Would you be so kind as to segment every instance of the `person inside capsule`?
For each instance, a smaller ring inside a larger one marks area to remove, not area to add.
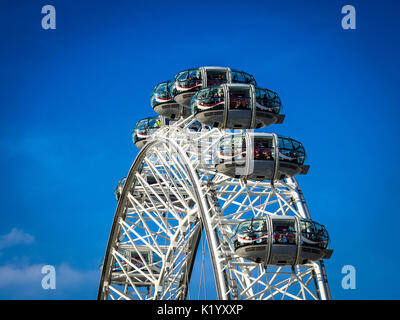
[[[231,89],[230,92],[230,109],[240,109],[244,110],[250,108],[250,99],[249,90],[240,90]]]
[[[320,259],[329,259],[333,253],[333,249],[328,249],[329,243],[329,237],[325,227],[313,221],[294,217],[271,216],[249,219],[239,223],[235,230],[231,239],[235,252],[241,257],[259,263],[263,262],[267,264],[303,264],[309,261],[316,261]],[[271,231],[268,226],[273,226]],[[269,232],[272,236],[269,240]]]
[[[225,83],[227,82],[227,79],[226,70],[222,71],[217,71],[207,70],[207,86],[213,86]]]
[[[272,138],[270,139],[261,139],[256,137],[255,139],[254,137],[254,160],[272,160],[274,159],[273,152],[274,151],[273,146],[273,142]]]
[[[177,75],[176,80],[177,84],[176,85],[176,89],[178,89],[178,91],[184,91],[189,90],[195,87],[199,87],[202,86],[202,81],[201,77],[200,70],[196,69],[194,70],[189,70],[181,72]]]
[[[295,238],[296,231],[294,225],[294,221],[290,221],[292,222],[286,222],[274,223],[273,234],[274,244],[296,244]]]

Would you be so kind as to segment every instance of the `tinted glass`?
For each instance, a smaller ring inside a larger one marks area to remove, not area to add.
[[[207,86],[212,86],[225,83],[227,82],[227,71],[225,70],[207,70]]]
[[[215,110],[219,110],[224,109],[224,102],[225,100],[223,86],[216,86],[218,87],[206,88],[201,90],[193,97],[192,104],[192,109],[195,114],[198,112],[212,109]]]
[[[238,110],[250,110],[251,108],[250,88],[238,88],[230,87],[229,90],[229,109]]]
[[[305,151],[301,143],[296,141],[289,138],[282,137],[278,137],[279,149],[279,157],[280,161],[296,163],[301,165],[304,164],[305,158]]]
[[[273,160],[274,158],[273,138],[271,137],[256,137],[258,136],[254,137],[254,160]]]
[[[273,243],[276,244],[296,244],[296,236],[295,221],[293,220],[286,221],[284,220],[273,220]]]
[[[236,83],[251,84],[256,85],[256,82],[253,76],[244,72],[236,70],[232,70],[231,73],[231,79],[232,83]]]
[[[178,91],[184,89],[190,89],[199,86],[201,86],[202,82],[201,77],[201,73],[199,69],[192,69],[190,70],[184,71],[179,73],[176,77],[176,81],[175,88]]]
[[[256,98],[256,109],[260,111],[265,111],[274,113],[278,114],[280,111],[281,107],[281,103],[278,95],[275,93],[269,90],[261,88],[256,88],[255,92]]]
[[[245,137],[241,135],[237,136],[231,136],[225,137],[221,140],[220,145],[220,158],[227,160],[228,159],[233,160],[237,160],[244,159],[246,156],[246,146]]]
[[[302,220],[300,223],[301,227],[301,239],[302,245],[319,247],[324,249],[328,247],[329,241],[329,237],[325,227],[315,222],[306,220]]]

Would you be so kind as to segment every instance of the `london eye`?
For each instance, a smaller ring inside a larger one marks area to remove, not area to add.
[[[281,100],[277,93],[258,84],[252,75],[245,72],[223,67],[202,67],[181,71],[170,80],[158,83],[154,88],[150,98],[151,108],[160,115],[137,121],[132,133],[132,138],[139,151],[127,175],[116,185],[115,194],[118,201],[103,261],[97,299],[128,300],[176,300],[193,299],[190,290],[194,267],[202,239],[206,242],[211,263],[216,299],[227,300],[309,299],[322,300],[331,298],[324,263],[333,254],[327,229],[322,223],[324,213],[318,213],[318,223],[312,219],[295,176],[308,174],[306,149],[300,141],[274,133],[266,133],[258,130],[273,124],[279,125],[286,118],[281,112]]]

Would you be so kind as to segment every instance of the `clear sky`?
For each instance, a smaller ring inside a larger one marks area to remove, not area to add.
[[[116,205],[113,191],[118,180],[126,175],[138,150],[132,145],[130,133],[135,121],[153,114],[149,98],[153,85],[172,78],[179,70],[205,65],[230,66],[253,74],[259,84],[280,93],[286,116],[284,124],[271,126],[268,130],[297,139],[305,145],[311,167],[309,174],[298,178],[313,218],[327,226],[334,254],[326,264],[333,299],[399,299],[398,264],[400,260],[397,228],[400,224],[398,200],[399,172],[399,57],[400,5],[398,1],[338,1],[334,0],[238,1],[78,1],[67,0],[25,1],[1,0],[0,10],[0,299],[96,299],[100,265],[105,249]],[[54,265],[57,272],[57,289],[45,291],[41,287],[42,265]],[[41,29],[41,7],[49,3],[56,7],[56,30]],[[344,290],[341,286],[343,265],[353,265],[357,270],[356,290]],[[341,7],[351,3],[356,9],[356,30],[343,30]]]

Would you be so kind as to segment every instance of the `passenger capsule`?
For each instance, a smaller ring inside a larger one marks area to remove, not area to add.
[[[217,145],[214,153],[214,157],[217,171],[226,175],[238,178],[243,177],[254,180],[279,180],[299,174],[307,174],[309,166],[304,164],[306,155],[302,144],[296,140],[267,133],[247,133],[232,134],[222,137]]]
[[[154,87],[151,98],[151,104],[155,112],[170,119],[178,119],[180,116],[182,107],[175,101],[171,93],[173,82],[171,81],[167,81],[161,83]]]
[[[196,69],[191,69],[180,72],[175,76],[173,85],[171,86],[172,94],[176,102],[185,107],[190,109],[190,103],[194,94],[202,88],[213,86],[225,83],[239,83],[256,85],[256,82],[253,76],[244,72],[236,70],[232,70],[226,67],[201,67]]]
[[[281,101],[278,94],[270,90],[262,88],[257,88],[253,85],[239,84],[223,84],[215,86],[204,88],[198,91],[193,97],[191,101],[191,110],[196,119],[203,124],[220,128],[239,129],[251,129],[264,127],[276,123],[283,123],[284,115],[279,114],[281,109]]]
[[[111,270],[111,282],[119,285],[130,284],[126,279],[125,273],[127,273],[135,286],[150,286],[152,283],[147,279],[150,272],[154,277],[160,274],[162,263],[162,259],[150,249],[144,246],[137,246],[138,251],[130,248],[121,248],[118,252],[122,255],[117,257],[120,262],[115,262]]]
[[[265,216],[261,218],[255,218],[243,221],[238,225],[232,238],[232,242],[235,252],[242,258],[267,265],[294,265],[305,264],[311,261],[316,261],[322,259],[329,259],[334,251],[329,248],[329,236],[325,227],[311,220],[301,219],[297,217],[281,216]]]
[[[135,127],[132,132],[132,139],[134,144],[140,149],[145,145],[146,141],[146,139],[150,137],[150,135],[160,128],[161,128],[162,124],[167,124],[168,122],[164,117],[160,116],[156,116],[154,117],[149,117],[141,120],[136,123]]]

